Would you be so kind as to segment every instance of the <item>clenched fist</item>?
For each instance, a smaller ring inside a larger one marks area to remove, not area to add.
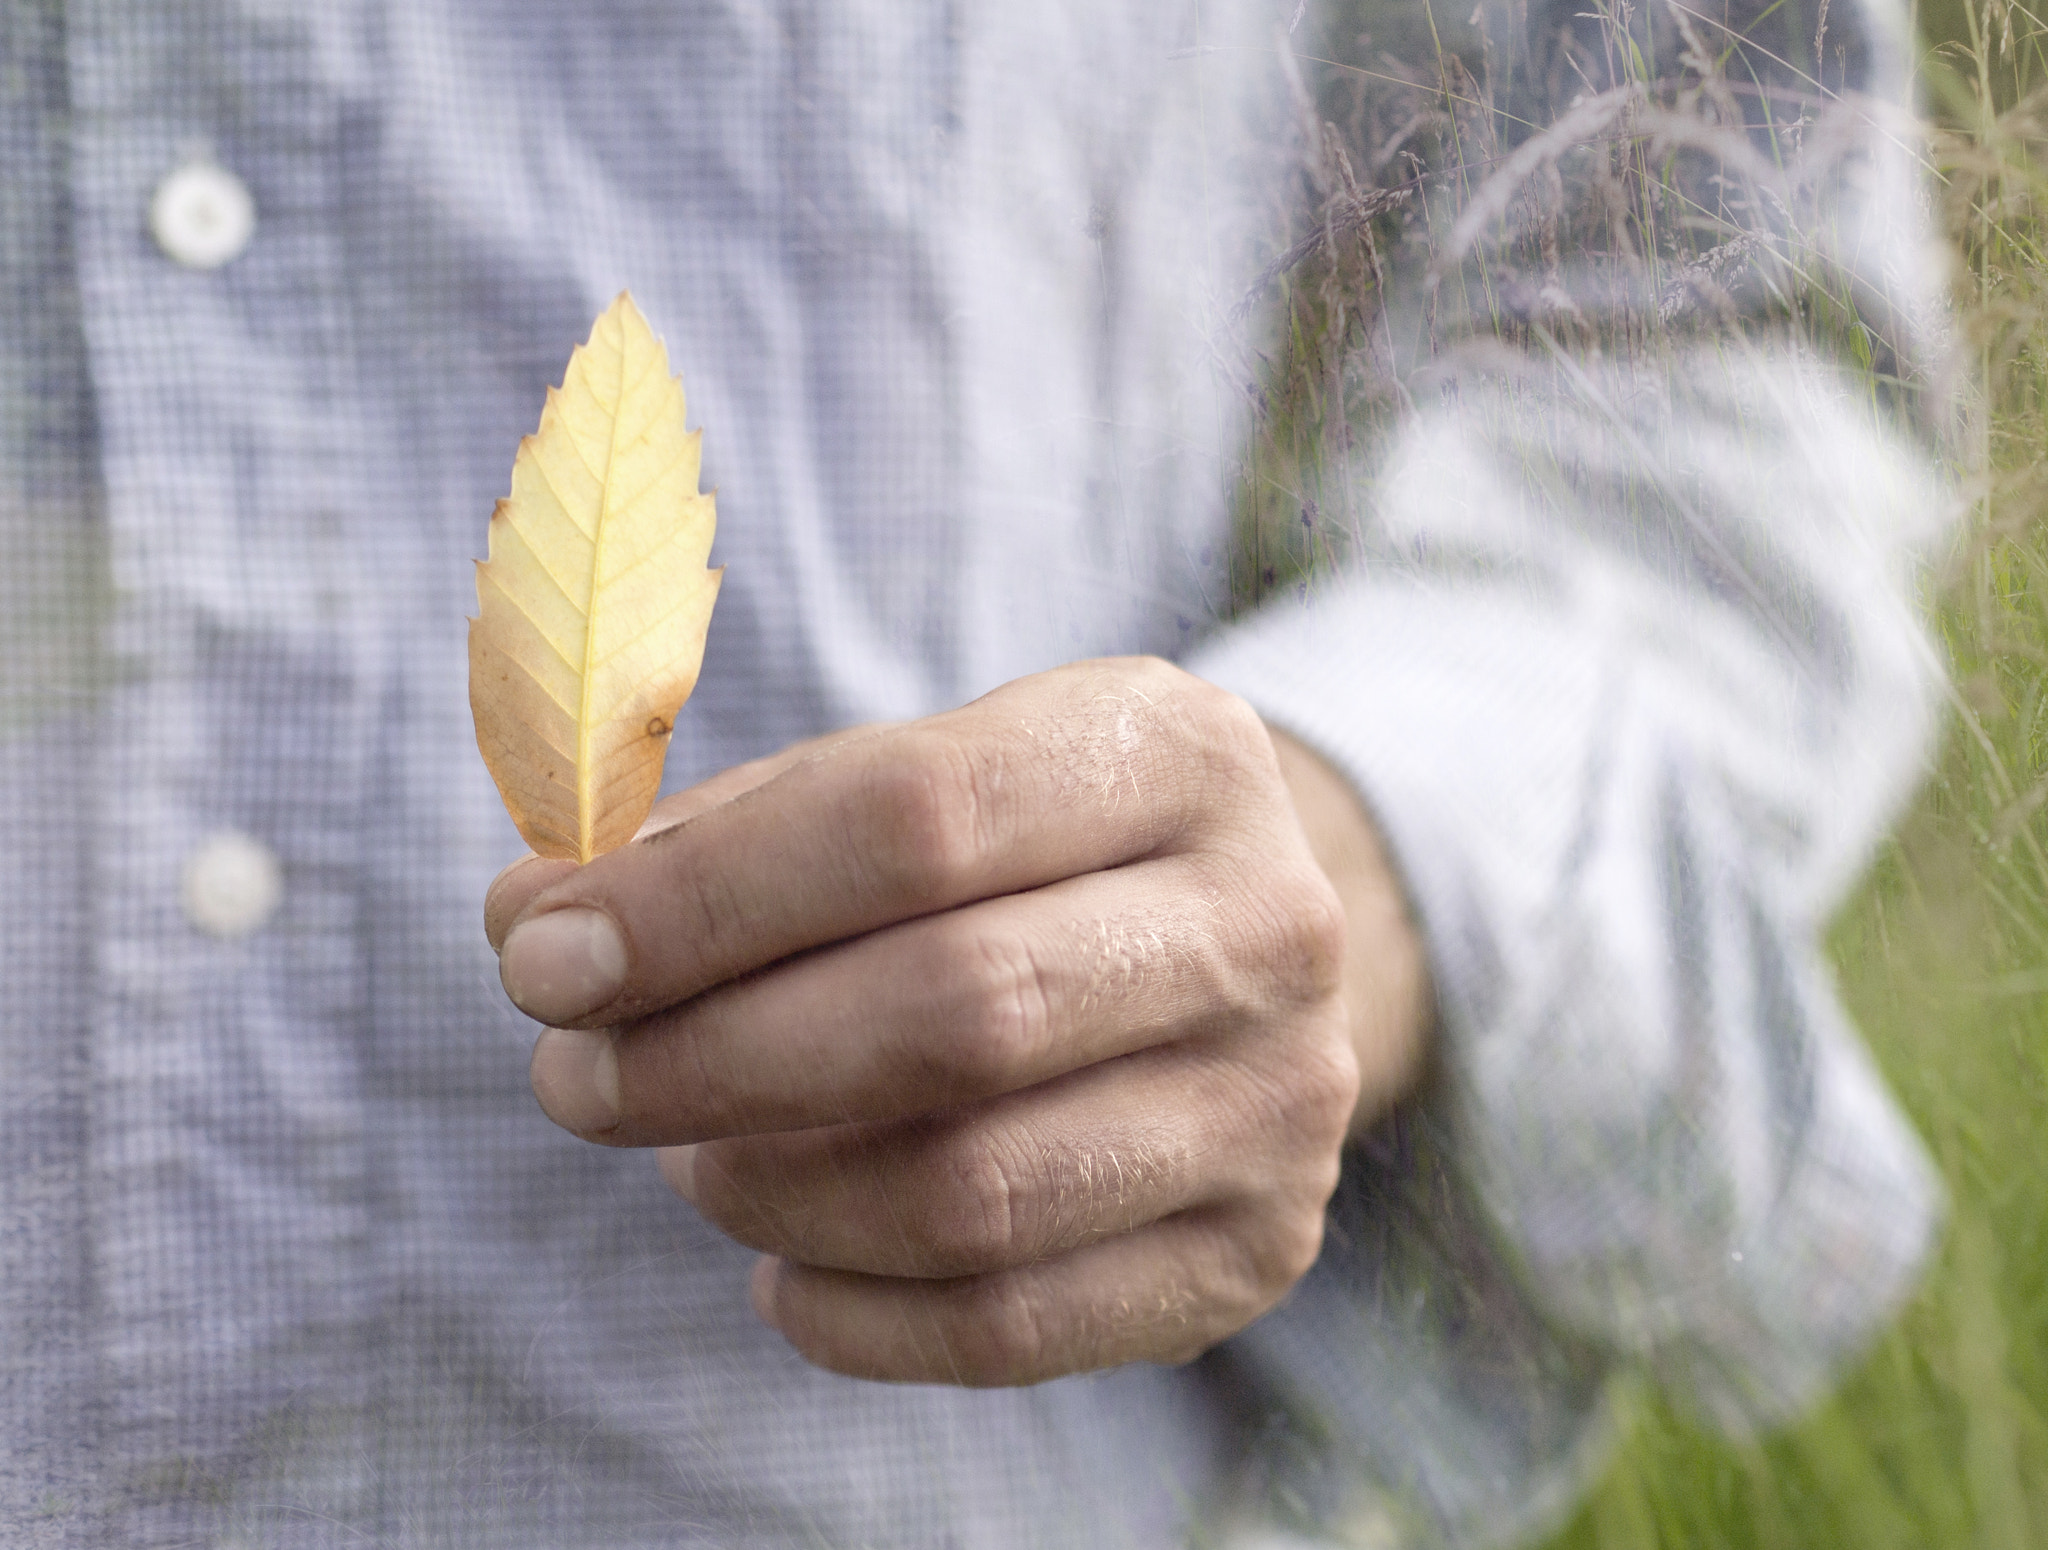
[[[961,709],[911,724],[852,729],[727,772],[662,804],[639,840],[586,866],[528,858],[499,876],[485,910],[508,995],[543,1023],[531,1079],[547,1115],[589,1142],[659,1149],[663,1177],[716,1226],[765,1254],[752,1283],[756,1310],[813,1361],[850,1374],[913,1381],[1014,1385],[1136,1360],[1190,1359],[1268,1310],[1315,1259],[1345,1135],[1396,1097],[1419,1068],[1427,997],[1420,952],[1364,811],[1332,771],[1264,726],[1244,702],[1165,663],[1141,659],[1087,662],[1017,681]]]

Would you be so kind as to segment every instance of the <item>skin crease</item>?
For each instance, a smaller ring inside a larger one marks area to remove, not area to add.
[[[1422,1068],[1431,1000],[1422,949],[1368,813],[1343,778],[1236,698],[1154,658],[1081,663],[1017,681],[968,706],[918,723],[849,729],[726,772],[659,805],[635,843],[585,866],[528,857],[500,874],[486,899],[486,928],[515,1004],[557,1026],[536,1043],[532,1083],[549,1117],[595,1144],[657,1148],[663,1178],[725,1233],[763,1253],[751,1284],[755,1310],[814,1363],[862,1377],[984,1385],[1028,1383],[1127,1361],[1187,1361],[1267,1311],[1315,1260],[1343,1145],[1412,1088]],[[591,951],[591,908],[618,934]]]

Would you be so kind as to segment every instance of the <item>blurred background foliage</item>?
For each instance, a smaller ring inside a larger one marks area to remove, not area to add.
[[[1737,1442],[1704,1432],[1645,1392],[1625,1398],[1620,1452],[1550,1550],[1645,1550],[1649,1547],[1976,1547],[1985,1550],[2048,1546],[2048,458],[2048,250],[2048,24],[2013,0],[1930,0],[1915,18],[1924,104],[1933,120],[1925,177],[1949,246],[1958,378],[1941,384],[1937,435],[1966,511],[1925,572],[1925,600],[1952,661],[1948,730],[1929,781],[1833,928],[1831,945],[1845,999],[1948,1181],[1951,1220],[1918,1296],[1823,1404],[1779,1434]],[[1445,271],[1443,239],[1516,136],[1496,41],[1427,5],[1399,8],[1377,36],[1295,38],[1303,187],[1275,193],[1315,212],[1269,268],[1263,297],[1281,318],[1281,357],[1243,361],[1258,427],[1241,490],[1241,602],[1296,585],[1356,541],[1374,440],[1399,419],[1455,311],[1515,344],[1559,317],[1539,295],[1562,250],[1631,248],[1632,282],[1659,304],[1584,321],[1578,344],[1633,351],[1664,349],[1692,312],[1726,313],[1741,236],[1715,217],[1675,244],[1657,227],[1659,210],[1700,196],[1647,137],[1560,159],[1549,197],[1475,266]],[[1907,368],[1824,300],[1796,324],[1862,366],[1881,393]],[[1822,121],[1843,59],[1804,25],[1784,29],[1776,46],[1820,79],[1802,123]],[[1629,211],[1592,234],[1573,181],[1629,190]],[[1430,268],[1449,275],[1423,312],[1380,302]],[[1712,92],[1674,95],[1643,74],[1652,102],[1727,121]],[[1623,48],[1656,24],[1650,5],[1601,15]],[[1779,123],[1763,139],[1781,161],[1802,151],[1798,127]]]

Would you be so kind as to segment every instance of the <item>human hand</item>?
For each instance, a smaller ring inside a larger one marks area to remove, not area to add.
[[[487,926],[512,1000],[544,1023],[531,1074],[544,1110],[568,1130],[602,1145],[660,1147],[663,1177],[723,1231],[766,1254],[752,1282],[756,1310],[814,1362],[863,1377],[976,1384],[1022,1383],[1125,1362],[1188,1360],[1266,1311],[1314,1261],[1346,1131],[1411,1080],[1422,1028],[1381,995],[1357,1045],[1343,996],[1347,904],[1399,894],[1335,888],[1312,852],[1269,734],[1245,703],[1160,661],[1089,662],[1019,680],[964,708],[909,725],[855,729],[728,772],[657,807],[653,833],[586,866],[529,859],[502,873],[486,903]],[[1291,744],[1284,751],[1325,832],[1346,832],[1328,795]],[[1375,1088],[1360,1099],[1361,1046]]]

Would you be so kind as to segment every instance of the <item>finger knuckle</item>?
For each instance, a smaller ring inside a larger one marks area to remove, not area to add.
[[[1293,951],[1291,956],[1303,989],[1313,998],[1328,994],[1340,988],[1348,945],[1348,924],[1345,909],[1333,885],[1319,868],[1305,867],[1294,877],[1292,887],[1283,890],[1281,908]]]
[[[1212,1308],[1240,1327],[1266,1312],[1312,1269],[1322,1250],[1327,1218],[1320,1200],[1312,1204],[1291,1199],[1279,1202],[1267,1201],[1255,1209],[1241,1209],[1216,1224],[1222,1249],[1217,1284],[1211,1288]]]
[[[1348,929],[1342,902],[1320,869],[1308,864],[1231,855],[1203,857],[1194,876],[1194,888],[1221,904],[1208,940],[1213,960],[1197,955],[1188,958],[1190,969],[1206,964],[1222,1004],[1229,1005],[1234,1023],[1264,1019],[1335,1001],[1342,988]]]
[[[1012,933],[989,927],[967,913],[936,916],[916,928],[915,946],[901,965],[905,976],[925,990],[918,1015],[904,1020],[893,1037],[893,1069],[904,1082],[942,1102],[994,1095],[1029,1083],[1053,1038],[1053,1007],[1044,974],[1029,944]]]
[[[1284,1096],[1283,1123],[1322,1164],[1328,1178],[1321,1199],[1334,1187],[1339,1144],[1347,1131],[1360,1089],[1358,1064],[1341,1004],[1320,1015],[1294,1050],[1281,1088]]]
[[[957,1076],[977,1092],[1006,1091],[1039,1067],[1052,1035],[1052,1000],[1045,972],[1029,944],[1013,933],[976,930],[964,933],[950,953],[954,973],[957,1035],[941,1042],[958,1066]]]
[[[1331,998],[1341,989],[1349,932],[1343,903],[1325,873],[1310,861],[1297,864],[1261,864],[1238,881],[1239,894],[1248,906],[1254,921],[1252,955],[1265,968],[1269,984],[1285,1001],[1314,1002]]]
[[[1178,722],[1184,734],[1218,759],[1273,763],[1270,738],[1256,710],[1239,695],[1157,656],[1123,659],[1115,664],[1121,689],[1136,692],[1143,702],[1158,710],[1167,724]]]
[[[1319,1198],[1313,1206],[1305,1206],[1279,1213],[1273,1218],[1270,1238],[1259,1264],[1261,1284],[1270,1292],[1282,1293],[1306,1275],[1319,1257],[1325,1234],[1326,1216]]]
[[[1319,1211],[1328,1204],[1339,1186],[1357,1086],[1354,1079],[1328,1089],[1326,1101],[1318,1105],[1313,1128],[1305,1140],[1305,1156],[1301,1166],[1299,1184],[1302,1196]]]
[[[1361,1080],[1347,1014],[1341,1001],[1331,1000],[1272,1030],[1277,1035],[1244,1054],[1237,1070],[1235,1094],[1242,1120],[1288,1158],[1289,1177],[1307,1180],[1324,1200],[1335,1185],[1341,1150],[1357,1103]]]
[[[1044,1372],[1049,1350],[1048,1310],[1034,1277],[1005,1275],[990,1277],[973,1285],[964,1300],[954,1347],[966,1381],[971,1384],[1001,1384],[1027,1380]]]
[[[1156,655],[1143,655],[1118,659],[1112,664],[1126,685],[1145,690],[1153,699],[1209,690],[1214,687],[1175,663]]]
[[[917,901],[950,894],[975,874],[986,851],[979,777],[969,753],[945,738],[927,735],[908,738],[900,756],[878,763],[868,775],[865,796],[881,841],[869,858],[879,891],[889,898]]]
[[[1017,1146],[1001,1133],[983,1126],[959,1130],[941,1140],[936,1159],[936,1185],[927,1199],[918,1230],[923,1249],[933,1274],[968,1274],[997,1268],[1029,1257],[1032,1202],[1038,1196]]]
[[[1200,739],[1212,765],[1234,771],[1252,771],[1277,777],[1277,766],[1269,733],[1257,711],[1242,697],[1209,681],[1183,674],[1180,699],[1193,731]]]

